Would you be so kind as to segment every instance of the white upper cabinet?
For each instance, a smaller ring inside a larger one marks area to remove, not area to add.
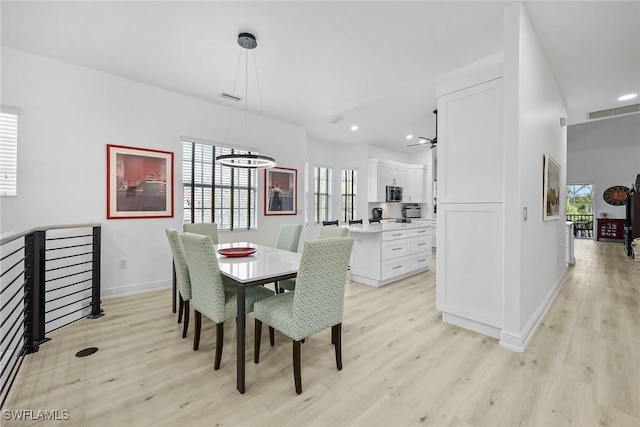
[[[502,78],[490,81],[439,97],[438,106],[439,149],[438,168],[438,203],[483,203],[502,202],[503,186],[502,108]]]
[[[403,198],[402,202],[422,203],[427,201],[425,194],[425,188],[426,166],[422,165],[411,165],[393,161],[374,158],[369,160],[368,173],[368,202],[386,202],[386,186],[397,186],[403,188]]]

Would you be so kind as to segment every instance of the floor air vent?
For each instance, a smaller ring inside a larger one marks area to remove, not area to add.
[[[631,105],[602,110],[588,113],[587,115],[589,119],[598,119],[603,118],[632,113],[640,112],[640,103]]]

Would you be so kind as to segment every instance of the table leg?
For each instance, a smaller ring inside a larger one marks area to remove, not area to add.
[[[237,319],[236,317],[237,325],[236,327],[237,331],[237,389],[241,394],[245,394],[245,325],[246,321],[245,316],[245,287],[238,283],[237,286]]]
[[[172,286],[172,312],[176,314],[176,296],[177,292],[176,275],[175,266],[173,266],[173,272],[172,281],[173,279]]]

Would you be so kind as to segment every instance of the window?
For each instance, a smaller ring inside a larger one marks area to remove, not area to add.
[[[331,210],[331,205],[330,201],[331,197],[331,169],[322,167],[315,167],[314,170],[314,222],[319,223],[330,219],[329,217]]]
[[[0,114],[0,196],[17,196],[17,131],[19,110],[15,108],[2,106]]]
[[[219,230],[255,229],[257,222],[257,171],[253,169],[232,168],[215,165],[215,158],[220,155],[237,153],[244,154],[250,152],[197,142],[183,141],[183,181],[184,195],[183,199],[184,221],[196,223],[209,222],[216,222]]]
[[[341,190],[342,194],[342,216],[345,222],[349,220],[353,220],[357,209],[357,170],[342,170]]]

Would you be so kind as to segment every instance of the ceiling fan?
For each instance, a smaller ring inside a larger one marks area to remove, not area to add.
[[[430,149],[432,149],[437,146],[437,109],[432,111],[436,116],[436,135],[433,139],[421,136],[419,138],[418,136],[419,142],[412,144],[407,145],[407,147],[417,146],[426,144],[427,143],[431,143]]]

